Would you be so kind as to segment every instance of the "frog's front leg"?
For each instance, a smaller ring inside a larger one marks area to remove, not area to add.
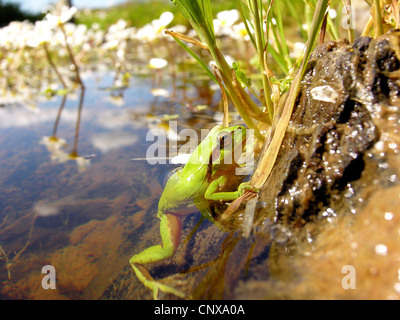
[[[258,192],[258,190],[250,185],[247,181],[240,184],[237,191],[229,192],[218,192],[218,189],[226,184],[227,178],[224,176],[220,176],[219,178],[211,182],[207,189],[205,193],[204,198],[208,200],[219,201],[231,201],[236,199],[240,197],[247,190],[254,192]]]
[[[180,241],[181,231],[181,221],[179,217],[171,214],[164,214],[159,212],[158,216],[161,220],[160,225],[160,232],[162,240],[162,245],[151,246],[140,253],[135,255],[130,259],[130,263],[132,266],[138,279],[147,287],[153,291],[154,299],[157,299],[158,290],[165,292],[171,293],[184,299],[185,294],[174,288],[157,281],[151,277],[143,265],[160,261],[172,257],[175,253]]]

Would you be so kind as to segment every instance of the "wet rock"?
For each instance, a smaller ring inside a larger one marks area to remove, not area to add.
[[[376,158],[372,160],[367,157],[372,147],[379,141],[382,134],[382,110],[399,105],[399,86],[398,71],[400,67],[399,56],[399,31],[393,31],[375,40],[365,37],[356,40],[352,46],[343,41],[331,42],[318,47],[311,57],[301,87],[294,112],[273,172],[264,186],[261,198],[268,204],[265,210],[274,221],[294,226],[301,226],[308,221],[324,217],[337,210],[338,206],[346,205],[343,200],[349,191],[349,185],[366,175],[364,183],[371,183],[379,174],[378,170],[379,162]],[[349,212],[352,208],[348,202],[347,207]]]
[[[269,246],[268,265],[268,275],[261,281],[250,278],[239,284],[234,297],[307,299],[400,299],[397,259],[397,248],[400,236],[397,211],[399,195],[400,154],[399,143],[400,110],[399,93],[400,30],[394,30],[377,39],[361,38],[350,45],[342,41],[328,43],[317,48],[310,59],[293,114],[274,169],[263,188],[261,197],[266,205],[257,212],[258,225],[261,229],[259,234],[270,235],[271,239],[264,245]],[[343,283],[348,267],[353,269],[356,287],[350,291]],[[258,292],[256,297],[250,292]]]

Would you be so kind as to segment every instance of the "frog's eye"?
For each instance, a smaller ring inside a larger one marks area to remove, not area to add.
[[[220,147],[223,148],[230,145],[232,142],[232,134],[229,132],[222,132],[218,135],[217,139],[217,143],[219,143]]]

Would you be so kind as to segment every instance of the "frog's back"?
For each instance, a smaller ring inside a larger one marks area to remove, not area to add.
[[[208,209],[208,202],[203,198],[209,184],[209,174],[210,176],[209,166],[211,154],[215,146],[217,133],[221,131],[223,127],[218,125],[214,127],[203,141],[199,145],[190,157],[187,164],[173,175],[169,179],[159,202],[159,211],[163,213],[169,213],[177,215],[185,215],[199,210],[203,211]]]

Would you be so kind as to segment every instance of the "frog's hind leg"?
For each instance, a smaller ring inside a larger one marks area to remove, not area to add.
[[[185,294],[176,289],[155,280],[151,276],[143,266],[150,263],[158,262],[171,257],[174,255],[179,244],[181,233],[181,219],[175,215],[158,213],[161,220],[160,225],[160,232],[162,240],[162,245],[151,246],[140,253],[133,256],[130,260],[130,262],[139,280],[147,287],[153,291],[153,297],[157,300],[158,290],[165,292],[171,293],[184,299]]]

